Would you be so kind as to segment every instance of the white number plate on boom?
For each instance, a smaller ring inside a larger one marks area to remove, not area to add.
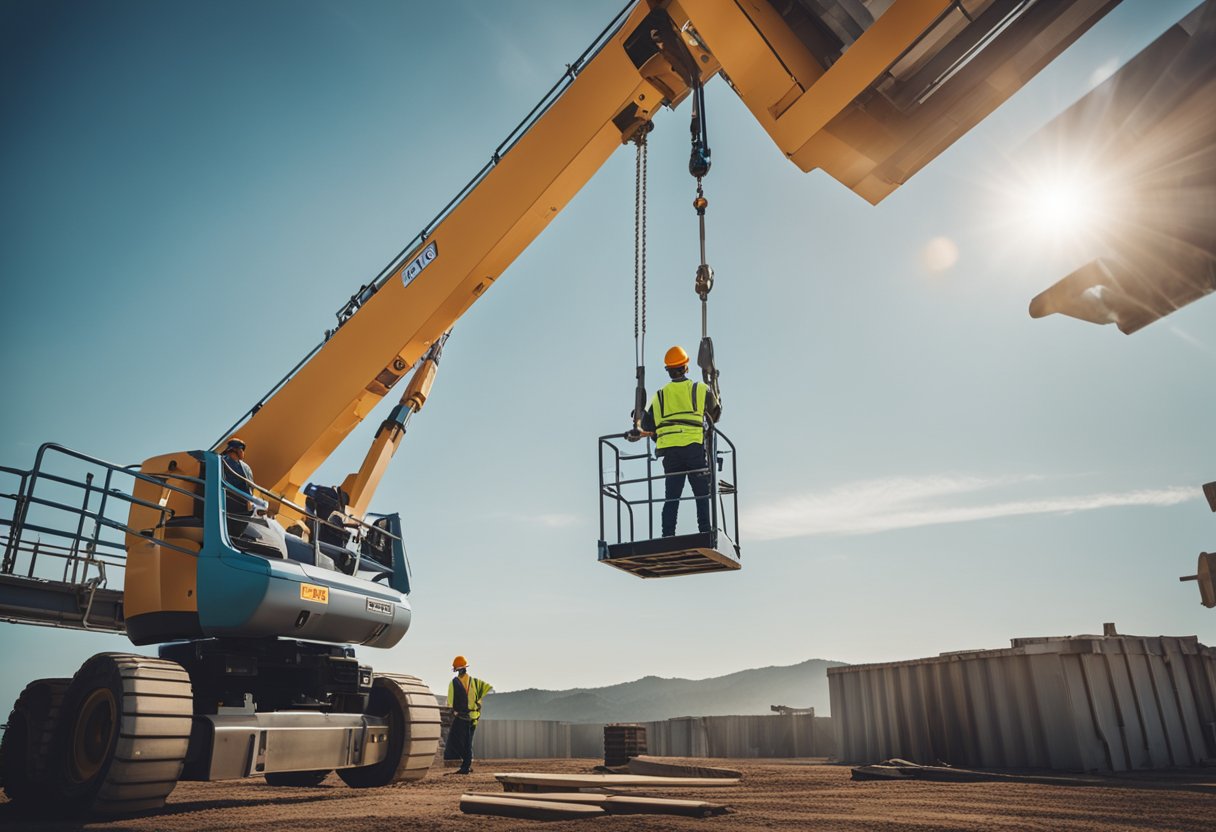
[[[437,242],[432,242],[427,246],[411,261],[402,269],[402,275],[403,285],[407,286],[429,265],[437,258]]]

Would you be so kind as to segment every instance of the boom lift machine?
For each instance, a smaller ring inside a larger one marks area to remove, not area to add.
[[[4,527],[0,614],[15,621],[125,633],[137,645],[160,644],[160,657],[109,653],[93,656],[70,678],[31,681],[15,704],[0,750],[0,780],[12,801],[116,814],[160,807],[179,779],[212,780],[259,776],[276,785],[313,784],[333,769],[352,787],[378,786],[424,777],[441,734],[436,698],[416,679],[360,665],[350,644],[391,648],[408,630],[410,579],[399,517],[369,514],[370,501],[411,415],[424,404],[447,332],[619,147],[642,136],[660,110],[696,99],[693,127],[705,135],[701,87],[717,75],[730,85],[780,149],[803,172],[820,168],[872,203],[880,201],[998,106],[1111,8],[1118,0],[836,0],[643,0],[624,8],[462,190],[375,278],[362,286],[338,312],[338,326],[212,447],[153,455],[136,468],[119,466],[51,444],[41,448],[32,470],[0,469],[13,485]],[[318,467],[413,367],[416,371],[400,404],[381,426],[363,467],[335,488],[309,484]],[[217,451],[239,434],[260,485],[230,481]],[[107,586],[107,570],[126,568],[123,592]],[[232,509],[259,500],[267,507],[257,515]],[[39,577],[48,562],[63,574]],[[709,293],[698,268],[698,294]]]

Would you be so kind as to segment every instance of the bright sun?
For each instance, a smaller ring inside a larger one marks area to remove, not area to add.
[[[1022,200],[1021,210],[1025,214],[1024,219],[1041,233],[1049,237],[1062,238],[1085,234],[1095,230],[1105,207],[1100,189],[1080,176],[1061,177],[1057,176],[1031,184]]]

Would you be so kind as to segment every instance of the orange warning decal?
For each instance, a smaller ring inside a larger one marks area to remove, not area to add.
[[[328,604],[329,596],[329,588],[325,587],[304,583],[300,587],[300,596],[302,600],[312,601],[323,604]]]

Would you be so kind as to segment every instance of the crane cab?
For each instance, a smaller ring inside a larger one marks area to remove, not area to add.
[[[158,457],[144,463],[136,482],[126,533],[127,567],[125,598],[127,636],[137,645],[207,637],[273,638],[284,637],[331,643],[391,647],[403,637],[410,623],[409,574],[396,514],[355,529],[356,548],[338,545],[333,534],[320,534],[327,521],[295,506],[311,530],[307,539],[284,529],[275,518],[233,510],[255,495],[243,492],[224,479],[220,458],[212,452],[193,452]],[[349,530],[339,529],[337,539],[346,540]]]
[[[649,438],[632,443],[624,433],[599,437],[600,490],[600,538],[598,544],[598,561],[643,578],[671,577],[741,569],[741,552],[738,540],[737,477],[736,454],[734,444],[716,428],[706,432],[707,469],[689,472],[709,474],[710,531],[662,536],[660,518],[665,502],[665,474]],[[695,527],[695,494],[685,487],[680,499],[679,524]]]

